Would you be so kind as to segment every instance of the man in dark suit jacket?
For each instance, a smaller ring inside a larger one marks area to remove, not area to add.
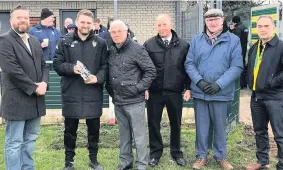
[[[34,169],[34,165],[32,157],[36,139],[39,134],[40,121],[40,117],[46,114],[45,100],[44,96],[46,92],[48,80],[48,70],[45,66],[45,62],[43,58],[43,53],[39,41],[34,37],[27,34],[29,22],[29,10],[20,5],[11,10],[11,16],[10,21],[12,30],[0,36],[0,64],[2,71],[3,88],[1,113],[6,122],[5,149],[5,158],[6,168],[9,170]]]

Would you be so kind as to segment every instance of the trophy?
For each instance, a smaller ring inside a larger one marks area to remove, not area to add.
[[[88,76],[92,76],[91,75],[90,71],[86,68],[84,64],[78,60],[77,63],[77,64],[80,68],[80,74],[83,79],[86,80],[90,77]]]

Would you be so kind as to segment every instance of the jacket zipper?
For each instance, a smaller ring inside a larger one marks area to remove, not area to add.
[[[81,99],[82,103],[81,101],[82,114],[84,114],[84,91],[85,87],[84,85],[82,89],[82,94]],[[81,57],[82,63],[84,63],[84,59],[83,61],[84,55],[85,41],[82,41],[82,54],[81,52],[82,56],[81,55],[82,59]]]

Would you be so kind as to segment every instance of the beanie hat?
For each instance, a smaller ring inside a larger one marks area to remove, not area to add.
[[[238,16],[234,16],[232,19],[233,24],[234,23],[238,23],[241,22],[240,17]]]
[[[47,8],[43,8],[41,12],[41,20],[43,20],[49,17],[50,16],[54,15],[52,11],[51,11]]]

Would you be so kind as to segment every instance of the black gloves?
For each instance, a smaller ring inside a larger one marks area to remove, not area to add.
[[[206,87],[211,83],[209,83],[203,79],[202,79],[198,81],[196,85],[198,86],[196,87],[198,87],[204,92],[205,87]]]
[[[215,94],[221,90],[220,86],[216,83],[212,83],[210,84],[204,88],[204,92],[211,95]]]
[[[221,90],[220,86],[216,83],[210,83],[203,79],[202,79],[198,81],[196,85],[205,93],[210,94],[208,95],[213,95],[220,91]]]

